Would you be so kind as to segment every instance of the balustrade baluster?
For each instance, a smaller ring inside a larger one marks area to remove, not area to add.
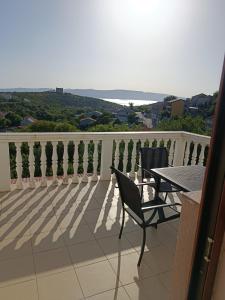
[[[196,143],[194,143],[194,147],[191,159],[191,165],[196,165],[197,154],[197,150],[198,144]]]
[[[173,139],[170,140],[171,142],[169,150],[169,164],[172,165],[173,165],[174,153],[174,146],[175,140]]]
[[[114,166],[117,170],[118,169],[119,163],[119,152],[120,142],[119,140],[115,140],[115,151]],[[113,179],[115,179],[115,174],[113,174]]]
[[[68,141],[64,141],[63,143],[64,147],[63,160],[63,184],[68,184]]]
[[[188,165],[190,153],[190,146],[191,142],[189,141],[187,141],[186,146],[185,152],[184,165]]]
[[[125,140],[124,143],[125,145],[123,155],[123,172],[126,176],[127,173],[127,169],[128,157],[128,145],[129,141],[127,140]]]
[[[34,142],[30,142],[28,143],[29,147],[29,169],[30,177],[29,184],[30,188],[35,188],[34,172],[35,168],[35,164],[34,151],[33,146],[34,148]]]
[[[130,174],[129,174],[131,178],[135,178],[135,172],[136,164],[137,148],[137,140],[133,140],[133,145],[131,160],[131,169]]]
[[[73,173],[72,183],[77,183],[79,182],[78,177],[78,173],[77,175],[78,169],[79,158],[78,151],[78,141],[75,141],[74,144],[74,150],[73,163],[74,175]]]
[[[204,161],[205,151],[206,144],[202,143],[201,144],[201,151],[199,155],[198,165],[204,165]]]
[[[94,145],[93,161],[93,170],[92,181],[97,181],[98,179],[97,173],[98,161],[98,147],[99,141],[93,141]]]
[[[22,162],[21,147],[22,143],[21,142],[17,142],[15,143],[16,147],[16,164],[17,180],[17,189],[23,189],[22,178]]]
[[[58,163],[57,154],[57,146],[58,142],[54,141],[52,143],[53,150],[52,155],[52,165],[53,179],[53,183],[51,184],[55,185],[58,185],[57,174],[57,161]]]
[[[46,142],[40,142],[41,148],[41,172],[42,176],[41,185],[43,187],[47,186],[46,173],[46,151],[45,146],[46,148]]]
[[[82,182],[88,182],[87,167],[88,169],[88,149],[89,141],[84,141],[84,147],[83,162],[83,175]]]

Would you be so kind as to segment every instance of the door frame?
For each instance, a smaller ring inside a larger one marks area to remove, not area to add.
[[[191,275],[188,292],[188,299],[202,299],[206,300],[211,299],[214,281],[216,274],[218,262],[225,230],[225,155],[225,59],[224,57],[223,69],[221,79],[219,92],[217,100],[214,124],[210,145],[205,177],[202,191],[202,195],[200,209],[200,217],[198,227],[197,237],[195,247],[195,251]]]

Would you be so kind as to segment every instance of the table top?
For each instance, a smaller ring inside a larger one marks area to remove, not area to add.
[[[178,188],[179,188],[186,192],[197,191],[202,189],[203,181],[206,167],[197,165],[193,165],[191,166],[183,166],[175,167],[159,168],[151,169],[151,173],[169,182]]]

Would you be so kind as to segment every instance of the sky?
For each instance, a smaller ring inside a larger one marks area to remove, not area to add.
[[[44,87],[53,88],[57,86],[67,88],[124,89],[173,94],[180,96],[191,96],[202,92],[210,94],[218,90],[222,68],[225,46],[225,0],[219,0],[0,0],[0,88],[21,87]]]

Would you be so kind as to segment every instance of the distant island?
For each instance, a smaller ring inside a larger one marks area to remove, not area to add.
[[[163,100],[168,94],[138,91],[130,90],[117,89],[113,90],[108,90],[86,89],[74,89],[70,88],[68,89],[64,89],[65,94],[66,93],[70,93],[76,95],[87,97],[97,98],[116,99],[127,99],[142,100],[163,101]],[[10,88],[6,89],[0,89],[0,92],[33,92],[37,93],[54,90],[53,89],[47,88]]]

